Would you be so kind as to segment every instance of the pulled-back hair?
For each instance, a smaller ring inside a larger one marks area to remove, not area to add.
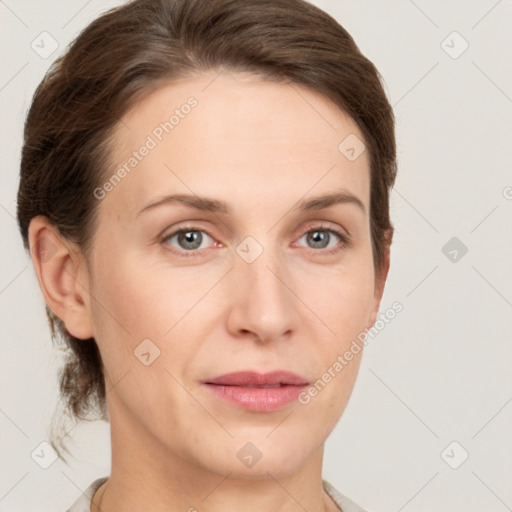
[[[273,82],[296,84],[322,94],[353,119],[363,134],[370,159],[370,220],[374,265],[377,270],[381,267],[386,244],[390,243],[389,193],[396,176],[396,155],[393,111],[387,99],[377,69],[360,51],[347,31],[327,13],[303,0],[134,0],[102,15],[84,29],[61,57],[54,62],[35,92],[25,125],[18,196],[17,218],[25,248],[29,250],[28,227],[33,216],[45,215],[62,236],[77,244],[87,259],[91,253],[99,202],[92,191],[104,182],[109,165],[112,135],[122,116],[141,99],[161,85],[205,72],[226,69],[249,73]],[[59,376],[62,405],[65,411],[77,420],[96,418],[108,420],[103,370],[100,354],[94,338],[83,340],[71,335],[61,320],[46,306],[53,339],[65,348],[68,356]],[[60,447],[68,451],[59,438]]]

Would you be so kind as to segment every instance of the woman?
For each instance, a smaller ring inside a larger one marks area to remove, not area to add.
[[[18,203],[18,221],[26,248],[30,251],[54,334],[66,342],[70,356],[61,375],[61,393],[68,409],[79,420],[95,413],[111,423],[112,475],[94,481],[69,511],[173,510],[360,511],[360,507],[321,478],[324,444],[346,407],[357,376],[362,350],[352,349],[376,320],[389,266],[389,250],[393,230],[389,217],[389,193],[396,175],[394,118],[375,67],[359,51],[349,34],[329,15],[302,0],[136,0],[102,15],[82,32],[37,88],[26,122]]]

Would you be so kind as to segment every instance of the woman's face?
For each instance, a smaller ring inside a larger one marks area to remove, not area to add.
[[[368,152],[361,146],[363,138],[355,123],[322,97],[301,87],[264,82],[252,76],[226,72],[205,74],[156,90],[124,116],[116,132],[111,169],[105,174],[102,188],[96,190],[99,212],[89,273],[79,277],[89,284],[88,311],[91,333],[98,343],[105,368],[113,442],[163,461],[173,456],[204,469],[222,474],[265,476],[267,471],[277,478],[292,473],[318,453],[343,412],[356,379],[361,351],[338,372],[332,369],[362,331],[374,323],[381,295],[373,268],[369,212],[370,181]],[[294,384],[283,376],[268,380],[229,380],[218,377],[235,372],[269,373],[277,371],[293,372],[298,377]],[[317,394],[306,401],[307,383],[312,385],[331,368],[331,380]],[[323,204],[312,200],[336,194],[341,200]]]

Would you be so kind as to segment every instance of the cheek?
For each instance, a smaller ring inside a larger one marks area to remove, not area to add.
[[[94,288],[96,296],[95,316],[98,322],[98,328],[106,327],[111,330],[110,335],[117,331],[122,337],[128,335],[136,340],[164,334],[185,311],[185,307],[194,297],[193,288],[189,281],[187,286],[178,271],[167,269],[157,270],[147,263],[141,264],[138,258],[125,256],[105,259],[97,265]]]
[[[153,293],[152,284],[143,268],[134,265],[126,258],[116,253],[114,244],[102,246],[102,253],[96,253],[94,279],[91,287],[93,298],[91,302],[91,314],[95,336],[109,377],[115,383],[129,370],[138,370],[141,365],[134,355],[134,350],[145,339],[153,339],[156,326],[153,312],[158,301],[159,297]]]
[[[200,311],[204,314],[204,305],[201,299],[219,276],[212,271],[207,274],[172,268],[161,262],[146,261],[142,264],[142,258],[132,255],[114,256],[114,247],[110,247],[111,251],[105,250],[110,257],[97,260],[94,284],[94,299],[91,304],[95,336],[107,369],[113,380],[122,376],[128,369],[136,373],[142,370],[142,366],[133,355],[143,341],[149,339],[156,347],[156,353],[160,352],[157,366],[168,364],[172,352],[171,360],[176,364],[187,358],[194,347],[193,334],[198,329],[198,325],[191,326],[190,320]],[[172,343],[179,338],[188,340],[187,344]]]
[[[312,336],[315,340],[317,384],[314,388],[310,388],[312,395],[304,397],[305,407],[322,417],[328,418],[322,428],[327,432],[332,428],[344,410],[356,380],[364,347],[361,335],[368,326],[374,305],[374,283],[373,264],[370,258],[361,253],[357,264],[346,265],[335,269],[321,269],[315,274],[311,273],[303,280],[301,293],[307,300],[318,319],[313,319],[308,323],[314,326]]]
[[[344,411],[354,387],[364,349],[364,345],[361,336],[368,324],[373,304],[373,283],[371,279],[353,276],[349,279],[331,280],[325,283],[323,292],[312,287],[307,299],[317,305],[316,312],[323,322],[319,322],[316,331],[326,334],[314,336],[316,343],[317,375],[313,384],[303,396],[304,400],[301,402],[313,417],[323,418],[318,426],[326,437],[332,430]]]
[[[303,271],[297,295],[309,306],[313,314],[323,321],[323,327],[327,334],[331,334],[330,338],[337,341],[336,345],[342,344],[356,335],[367,327],[374,304],[374,279],[373,268],[370,263],[360,264],[368,258],[361,257],[359,264],[355,265],[348,264],[337,267],[318,268],[312,272],[310,267],[308,272]]]

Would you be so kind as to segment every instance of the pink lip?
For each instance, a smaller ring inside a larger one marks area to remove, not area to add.
[[[309,385],[307,380],[293,373],[286,371],[276,371],[264,374],[249,371],[231,373],[203,381],[203,385],[217,396],[241,408],[252,411],[265,412],[277,410],[295,401],[300,393]]]

